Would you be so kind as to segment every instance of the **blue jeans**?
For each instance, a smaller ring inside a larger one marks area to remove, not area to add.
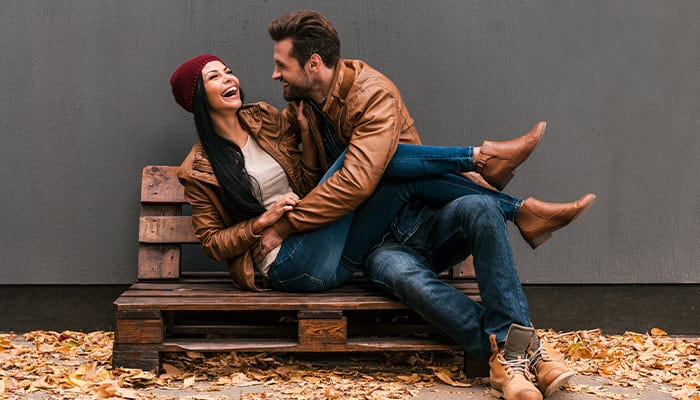
[[[310,292],[327,290],[345,284],[354,272],[361,269],[365,258],[373,246],[379,242],[402,207],[412,199],[419,198],[442,205],[456,198],[467,195],[481,194],[494,197],[513,221],[522,200],[486,189],[463,177],[449,173],[474,169],[472,147],[445,147],[410,145],[399,145],[384,174],[384,178],[373,194],[355,211],[317,230],[293,235],[285,240],[275,261],[271,266],[268,275],[273,288],[280,290]],[[321,182],[343,166],[344,152],[327,171]],[[416,180],[409,180],[408,177],[422,177]]]
[[[368,256],[364,273],[371,281],[396,297],[433,325],[443,330],[469,353],[486,361],[491,353],[488,337],[494,333],[498,342],[505,340],[508,328],[513,323],[530,326],[528,305],[515,266],[506,228],[506,217],[498,202],[489,196],[475,195],[461,197],[452,201],[424,220],[414,234],[404,241],[399,240],[393,235],[387,235],[387,239]],[[479,287],[482,304],[477,303],[466,295],[438,278],[438,274],[469,256],[473,255],[476,278]]]

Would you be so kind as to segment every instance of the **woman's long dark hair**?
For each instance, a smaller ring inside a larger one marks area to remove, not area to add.
[[[239,146],[219,135],[214,129],[201,75],[198,80],[193,100],[193,109],[195,124],[200,141],[209,160],[223,193],[222,203],[229,215],[243,219],[248,219],[256,217],[266,211],[258,198],[254,195],[254,191],[259,193],[259,186],[248,174],[245,168],[244,156]]]

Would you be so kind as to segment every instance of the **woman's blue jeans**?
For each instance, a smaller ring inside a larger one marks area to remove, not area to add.
[[[459,197],[476,194],[489,196],[498,203],[507,219],[514,221],[522,200],[484,188],[463,177],[452,173],[474,170],[473,147],[447,147],[408,145],[398,145],[394,156],[385,171],[383,180],[372,195],[356,210],[317,230],[292,235],[285,240],[275,261],[267,274],[271,284],[277,290],[304,292],[317,292],[340,286],[347,282],[355,271],[362,269],[364,260],[374,246],[379,243],[394,218],[405,204],[413,199],[419,198],[432,203],[443,205]],[[343,166],[344,153],[327,171],[321,182]]]

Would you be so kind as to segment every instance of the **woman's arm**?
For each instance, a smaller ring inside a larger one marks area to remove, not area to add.
[[[189,182],[185,187],[185,196],[192,209],[192,218],[196,236],[200,241],[206,255],[216,260],[222,260],[239,256],[253,247],[258,245],[262,232],[273,224],[285,213],[293,208],[299,202],[299,197],[293,193],[288,193],[282,196],[266,211],[257,217],[241,221],[227,227],[219,210],[222,206],[218,199],[211,197],[215,192],[204,183],[195,180]]]
[[[317,147],[312,136],[309,123],[304,114],[304,103],[302,99],[295,107],[296,109],[296,117],[300,132],[302,147],[302,161],[306,167],[313,170],[318,170],[321,166],[319,160],[319,156]]]
[[[254,231],[254,219],[240,221],[227,227],[220,210],[224,208],[220,201],[211,197],[215,195],[215,191],[205,183],[195,180],[190,180],[185,186],[185,197],[192,208],[192,219],[195,230],[195,236],[200,240],[204,253],[209,257],[218,261],[236,257],[242,254],[258,243],[260,235]]]
[[[323,175],[324,172],[320,154],[318,139],[310,128],[314,122],[312,114],[310,119],[308,113],[309,107],[300,106],[290,102],[280,115],[281,134],[286,137],[294,137],[295,140],[294,147],[285,149],[290,153],[301,153],[301,156],[292,157],[294,164],[294,170],[287,172],[297,177],[297,182],[300,186],[296,189],[300,195],[304,195],[314,188]],[[303,148],[299,152],[299,144]],[[305,108],[307,114],[302,114]]]

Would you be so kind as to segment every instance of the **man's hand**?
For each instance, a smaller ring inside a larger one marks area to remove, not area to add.
[[[271,227],[264,230],[262,234],[262,237],[258,243],[258,245],[253,248],[251,253],[254,261],[256,265],[262,265],[265,256],[271,251],[278,246],[283,242],[283,238],[274,230],[275,229]]]
[[[284,239],[278,233],[274,228],[271,227],[264,230],[260,242],[260,250],[262,255],[265,256],[271,251],[278,246],[281,245]]]
[[[299,197],[294,193],[290,192],[279,197],[277,201],[270,206],[268,210],[259,216],[253,223],[253,231],[257,234],[264,231],[267,228],[276,222],[288,211],[292,210],[299,201]]]

